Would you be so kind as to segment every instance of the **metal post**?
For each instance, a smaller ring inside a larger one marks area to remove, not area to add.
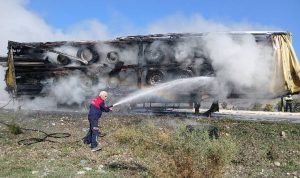
[[[282,113],[284,110],[284,103],[283,96],[281,96],[280,110]]]

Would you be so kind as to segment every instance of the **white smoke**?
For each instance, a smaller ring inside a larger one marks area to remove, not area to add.
[[[189,33],[193,32],[197,33],[202,32],[209,32],[204,38],[204,43],[198,41],[191,38],[177,44],[174,49],[175,53],[175,59],[179,62],[183,62],[187,63],[191,60],[193,53],[197,46],[201,46],[207,54],[212,61],[212,64],[215,70],[217,79],[220,82],[218,88],[220,92],[220,97],[226,97],[232,84],[235,86],[238,91],[252,97],[262,97],[267,91],[270,83],[273,63],[272,52],[272,48],[269,44],[257,43],[252,35],[244,35],[237,40],[221,32],[236,31],[270,31],[279,30],[278,28],[262,26],[258,24],[238,23],[225,24],[210,20],[204,19],[201,15],[196,15],[188,17],[178,15],[176,16],[171,16],[160,20],[150,25],[149,30],[150,33],[168,33],[185,32]],[[203,62],[200,56],[196,61],[200,63]],[[244,93],[251,89],[253,93]]]
[[[104,43],[100,42],[98,42],[96,46],[96,49],[99,55],[100,55],[100,59],[105,60],[107,60],[107,54],[111,52],[117,52],[119,59],[117,60],[122,61],[127,65],[137,64],[138,62],[138,50],[139,50],[137,45],[125,45],[125,44],[120,48]],[[110,64],[112,64],[116,62],[106,61],[101,61]]]
[[[106,81],[99,79],[95,85],[93,85],[92,80],[84,75],[80,75],[78,71],[78,73],[71,76],[67,76],[56,79],[48,79],[46,82],[49,84],[44,87],[42,92],[48,93],[48,95],[44,97],[37,97],[33,99],[27,99],[23,98],[19,103],[22,109],[36,109],[51,110],[56,109],[54,110],[60,109],[61,104],[64,106],[79,106],[83,104],[91,98],[87,97],[95,96],[102,90],[106,87]]]
[[[51,87],[50,92],[50,96],[54,98],[58,103],[62,104],[66,104],[70,105],[75,104],[80,104],[84,102],[90,98],[85,98],[88,96],[93,96],[106,87],[105,83],[102,81],[97,81],[99,85],[93,85],[93,81],[89,78],[85,76],[81,75],[72,75],[74,76],[69,76],[64,78],[60,78],[59,80],[55,82],[55,85]]]
[[[25,9],[24,7],[27,1],[21,0],[13,0],[11,1],[1,0],[0,17],[1,24],[0,35],[0,54],[4,56],[7,52],[6,48],[8,40],[25,41],[43,41],[51,39],[58,39],[64,37],[60,30],[56,30],[51,27],[41,18],[37,15]]]
[[[3,104],[7,102],[8,102],[9,98],[9,96],[7,92],[5,90],[6,85],[4,80],[5,74],[5,68],[1,66],[0,67],[0,103]]]
[[[203,40],[199,40],[199,38],[188,38],[183,41],[179,43],[178,42],[174,48],[174,56],[176,61],[181,63],[190,64],[195,57],[196,59],[195,63],[198,65],[198,66],[202,64],[204,60],[203,57],[208,55],[206,53],[206,51],[202,50],[200,50],[204,48],[203,42],[204,42]]]
[[[27,0],[0,0],[0,19],[1,23],[0,34],[0,55],[6,55],[7,51],[6,49],[8,40],[14,41],[27,42],[53,41],[72,40],[91,40],[106,39],[110,37],[109,31],[107,26],[98,21],[93,19],[80,22],[72,26],[66,31],[52,27],[46,23],[44,19],[37,14],[33,12],[26,9]]]
[[[239,92],[245,92],[250,88],[252,93],[244,93],[247,94],[252,94],[254,93],[259,94],[262,96],[268,92],[269,86],[271,79],[272,75],[273,59],[272,47],[270,45],[264,43],[259,45],[255,40],[254,36],[250,35],[244,35],[237,40],[235,40],[231,37],[227,35],[215,34],[210,34],[205,37],[205,48],[209,55],[212,60],[212,63],[215,70],[217,79],[225,86],[228,84],[233,84]],[[224,91],[228,87],[220,89]]]
[[[89,86],[89,84],[85,85],[81,85],[82,83],[82,81],[80,81],[80,78],[76,76],[72,76],[62,79],[60,79],[51,90],[52,94],[54,95],[57,100],[58,103],[65,103],[70,105],[74,103],[80,103],[85,100],[85,92],[84,88]]]
[[[120,51],[120,60],[124,61],[126,65],[128,65],[137,64],[138,62],[138,49],[139,51],[137,44],[136,46],[132,45],[131,47],[128,47],[124,50]]]
[[[148,29],[148,33],[176,33],[189,32],[193,33],[198,32],[209,32],[224,31],[228,31],[229,29],[228,27],[223,24],[208,20],[199,15],[195,15],[190,17],[180,16],[182,15],[177,15],[175,16],[170,16],[166,18],[158,20],[158,21],[154,23],[149,25]]]
[[[196,14],[191,16],[176,15],[163,18],[149,25],[147,30],[146,33],[154,34],[159,33],[180,33],[184,32],[188,33],[211,32],[215,32],[238,31],[248,31],[261,30],[265,31],[270,30],[281,30],[276,27],[265,26],[257,24],[250,24],[245,22],[233,23],[235,22],[225,24],[221,22],[219,22],[212,20],[203,18],[200,14]]]

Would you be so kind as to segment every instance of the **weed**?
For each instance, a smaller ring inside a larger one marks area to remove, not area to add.
[[[56,124],[55,128],[51,123],[56,122],[62,122],[60,118],[50,117],[43,115],[37,115],[35,120],[24,118],[15,121],[25,128],[42,128],[48,133],[61,132],[63,128],[72,135],[57,141],[62,143],[43,142],[27,146],[15,146],[20,139],[38,137],[40,133],[26,131],[21,135],[8,134],[7,127],[0,127],[0,150],[0,177],[33,177],[37,176],[56,177],[192,177],[286,177],[287,173],[292,173],[299,170],[300,164],[299,140],[300,132],[300,125],[282,122],[266,122],[238,121],[231,119],[197,119],[198,124],[212,124],[218,127],[221,134],[220,139],[210,139],[206,130],[187,132],[184,120],[170,117],[149,117],[145,119],[141,116],[135,116],[103,119],[102,126],[107,135],[99,140],[104,149],[96,153],[90,151],[90,147],[77,142],[85,133],[81,131],[82,125],[86,124],[86,120],[80,119],[64,121],[64,125]],[[183,124],[178,127],[168,127],[164,122],[171,119],[171,124]],[[3,114],[0,118],[4,123],[10,123],[11,119]],[[285,139],[279,135],[283,130],[286,134]],[[86,171],[83,175],[77,175],[78,171]],[[274,166],[274,162],[279,162],[281,166]],[[83,168],[90,167],[93,170],[87,171]],[[81,160],[85,160],[85,164],[81,164]]]
[[[277,149],[279,148],[274,145],[271,145],[270,148],[267,153],[267,158],[272,161],[279,159],[280,155],[280,151]]]
[[[185,131],[184,128],[180,128],[175,135],[173,145],[175,149],[175,161],[178,167],[178,174],[184,177],[220,177],[224,172],[224,168],[229,165],[229,164],[234,157],[237,152],[236,146],[231,140],[227,138],[223,138],[214,140],[210,139],[207,132],[202,132],[194,131],[190,133]]]
[[[7,126],[10,132],[11,133],[15,135],[17,135],[23,133],[20,127],[20,126],[15,123],[10,123],[12,124],[8,124]]]
[[[273,112],[274,111],[273,107],[274,106],[270,104],[266,104],[263,110],[264,111]]]
[[[223,109],[227,109],[227,103],[226,102],[222,102],[221,105]]]

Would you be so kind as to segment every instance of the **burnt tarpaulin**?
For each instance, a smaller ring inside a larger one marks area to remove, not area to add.
[[[7,60],[7,69],[5,77],[6,84],[8,89],[10,89],[8,90],[13,92],[11,93],[15,93],[16,89],[17,85],[16,87],[15,71],[14,64],[14,60],[13,55],[12,48],[10,48],[8,53]]]
[[[292,45],[292,40],[290,32],[289,34],[276,34],[272,35],[272,38],[274,50],[274,55],[275,61],[274,72],[271,89],[274,93],[276,90],[276,93],[280,92],[284,93],[285,91],[289,91],[293,93],[295,93],[300,92],[300,66],[295,52]]]

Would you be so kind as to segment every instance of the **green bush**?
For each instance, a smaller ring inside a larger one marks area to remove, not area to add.
[[[237,149],[233,141],[227,137],[221,138],[214,140],[210,139],[206,131],[196,131],[188,132],[184,125],[173,131],[160,130],[154,126],[136,126],[134,127],[128,127],[119,129],[115,134],[116,140],[120,143],[130,147],[130,152],[138,158],[143,158],[143,161],[148,165],[147,170],[151,171],[149,174],[155,177],[222,177],[225,167],[227,167],[233,159],[237,152]]]
[[[10,124],[7,125],[7,126],[9,130],[12,134],[17,135],[23,133],[19,125],[18,125],[14,123]]]
[[[207,132],[202,132],[196,131],[190,132],[186,132],[185,128],[179,128],[179,129],[172,140],[175,152],[174,157],[175,162],[177,166],[177,173],[183,177],[223,177],[225,167],[229,165],[230,161],[234,158],[237,152],[236,146],[232,140],[228,138],[222,138],[215,140],[210,139]]]
[[[266,104],[263,110],[266,111],[273,112],[274,111],[273,107],[274,106],[270,104]]]

